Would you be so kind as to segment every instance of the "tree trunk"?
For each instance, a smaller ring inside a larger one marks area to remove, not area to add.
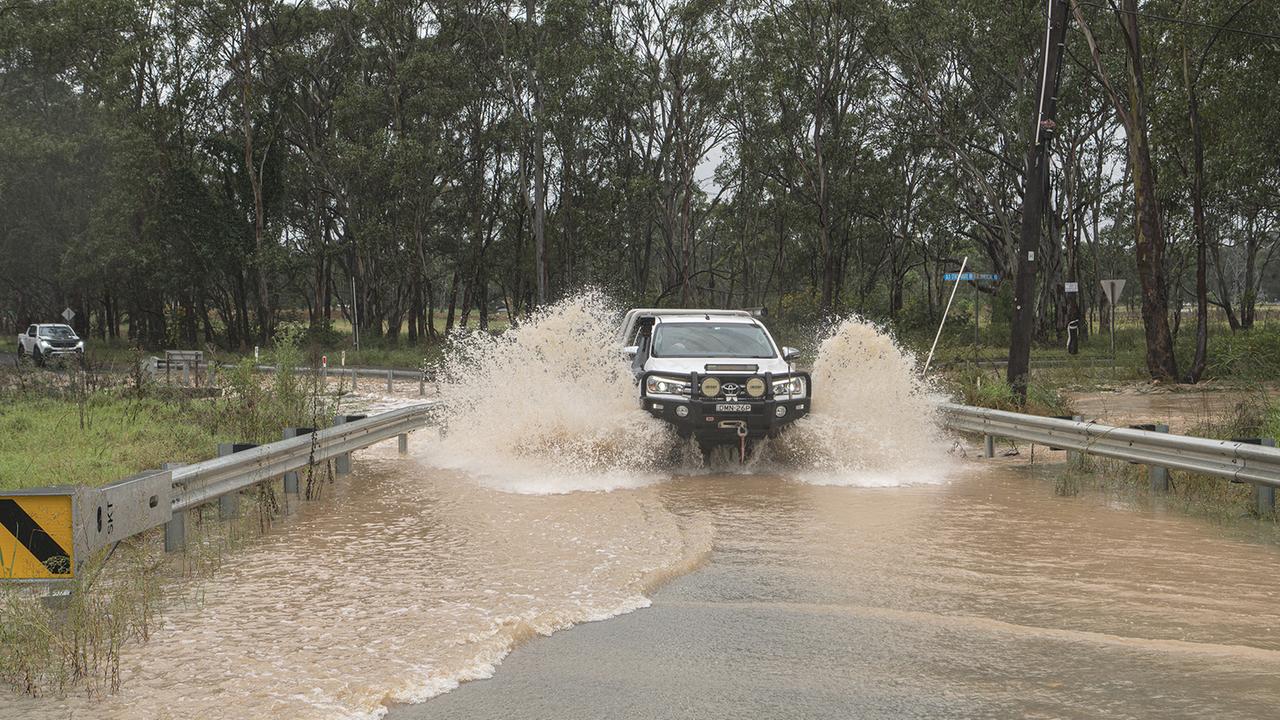
[[[1207,233],[1205,225],[1203,194],[1204,171],[1203,144],[1200,122],[1197,92],[1191,76],[1188,51],[1184,45],[1183,52],[1183,72],[1188,94],[1188,117],[1193,146],[1192,199],[1193,211],[1193,229],[1196,245],[1196,331],[1194,360],[1185,380],[1190,383],[1197,383],[1204,373],[1207,363],[1208,316],[1207,255]]]
[[[459,270],[455,269],[452,276],[449,295],[445,329],[446,334],[450,333],[454,328],[458,289],[460,278]]]
[[[1076,0],[1072,0],[1073,11],[1090,47],[1093,62],[1126,133],[1127,147],[1133,182],[1135,213],[1135,239],[1138,275],[1141,288],[1143,321],[1147,347],[1147,366],[1152,379],[1177,381],[1178,375],[1169,325],[1167,295],[1163,262],[1164,240],[1149,142],[1145,84],[1138,20],[1137,0],[1123,0],[1123,8],[1114,11],[1125,41],[1128,87],[1127,102],[1115,90],[1101,61],[1100,51]]]
[[[270,316],[267,280],[263,268],[266,264],[264,241],[264,208],[262,183],[255,159],[254,136],[251,102],[251,83],[252,51],[251,40],[255,33],[251,8],[247,4],[243,11],[243,33],[241,46],[240,73],[241,128],[243,136],[244,165],[250,184],[254,208],[254,232],[255,254],[253,269],[256,281],[256,296],[260,344],[265,345],[270,337]]]
[[[534,56],[538,44],[531,41],[529,50],[530,56],[528,62],[528,82],[533,101],[531,130],[534,142],[534,204],[532,220],[535,251],[535,268],[537,301],[540,306],[546,304],[548,296],[547,286],[548,282],[545,236],[546,190],[546,168],[544,140],[540,122],[542,109],[540,88],[536,74]],[[526,0],[526,22],[532,36],[534,30],[536,0]]]
[[[1133,176],[1136,222],[1136,249],[1138,272],[1142,296],[1143,321],[1147,344],[1147,367],[1153,379],[1177,381],[1178,375],[1168,319],[1168,307],[1163,256],[1165,243],[1156,188],[1155,170],[1151,158],[1146,107],[1145,82],[1138,25],[1136,0],[1124,0],[1125,12],[1120,19],[1128,34],[1128,67],[1131,128],[1127,128],[1129,155]]]

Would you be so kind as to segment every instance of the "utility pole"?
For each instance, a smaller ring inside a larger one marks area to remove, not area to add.
[[[1007,373],[1007,379],[1020,403],[1026,402],[1030,354],[1035,311],[1035,283],[1038,266],[1037,258],[1043,226],[1043,216],[1048,184],[1050,142],[1055,133],[1056,96],[1064,48],[1066,25],[1066,0],[1047,0],[1046,30],[1041,59],[1041,71],[1034,122],[1033,143],[1027,155],[1027,171],[1022,209],[1022,219],[1015,284],[1015,304]]]

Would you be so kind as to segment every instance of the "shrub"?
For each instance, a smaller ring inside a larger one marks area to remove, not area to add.
[[[1026,405],[1019,406],[1011,386],[1001,377],[979,370],[970,369],[954,374],[949,380],[949,385],[962,403],[979,407],[1047,416],[1070,415],[1074,414],[1070,404],[1057,388],[1033,381],[1029,384]]]
[[[1212,334],[1209,341],[1207,375],[1215,378],[1232,377],[1244,379],[1271,380],[1280,376],[1280,331],[1258,328],[1248,331],[1220,332]]]

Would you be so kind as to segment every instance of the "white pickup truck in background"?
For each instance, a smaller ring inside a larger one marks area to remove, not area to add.
[[[17,354],[19,363],[28,355],[37,366],[42,366],[51,360],[73,358],[78,362],[82,361],[85,345],[70,326],[63,324],[34,324],[29,326],[26,332],[18,336]]]

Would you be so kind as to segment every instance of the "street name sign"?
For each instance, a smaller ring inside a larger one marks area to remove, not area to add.
[[[944,281],[964,281],[968,282],[977,281],[997,281],[1001,278],[999,274],[991,273],[979,273],[967,272],[962,274],[961,273],[945,273],[943,276]]]

